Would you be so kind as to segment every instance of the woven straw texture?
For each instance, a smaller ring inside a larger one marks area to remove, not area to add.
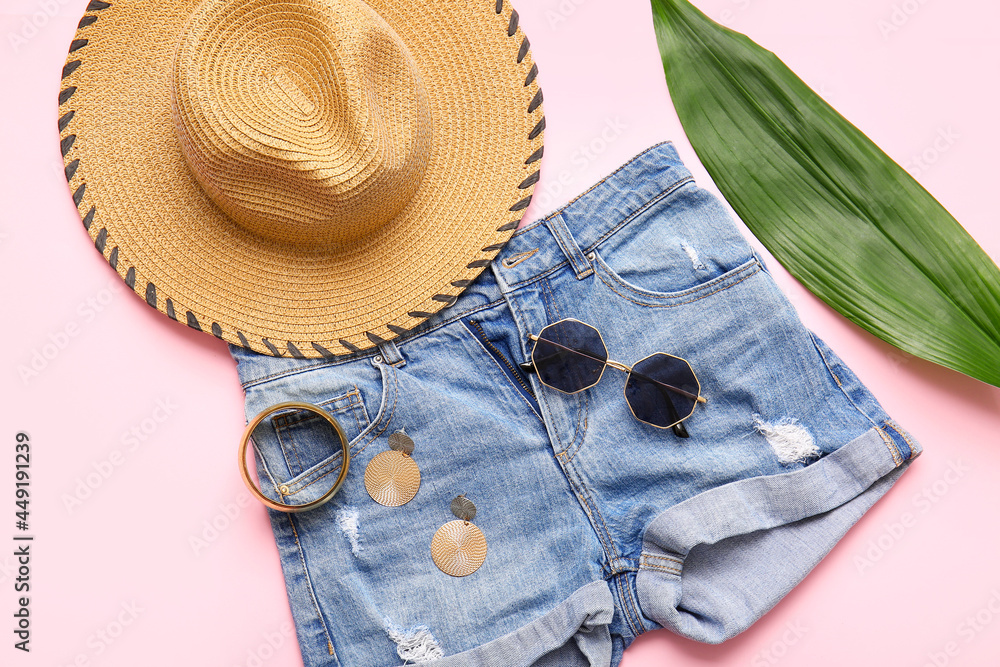
[[[406,332],[446,306],[484,269],[512,234],[537,182],[544,124],[537,70],[510,3],[491,0],[439,0],[431,5],[380,0],[207,0],[203,1],[93,0],[80,24],[65,67],[60,102],[60,128],[67,179],[86,228],[99,251],[140,298],[172,319],[263,354],[312,358],[357,352]]]

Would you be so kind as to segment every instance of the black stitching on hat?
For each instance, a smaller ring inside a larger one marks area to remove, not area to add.
[[[403,327],[397,325],[391,324],[387,324],[386,326],[389,330],[398,335],[401,336],[409,333],[409,330]],[[462,280],[458,282],[463,282]]]
[[[444,308],[445,307],[449,307],[453,305],[457,300],[457,296],[439,294],[432,297],[434,301],[440,302],[445,304]]]
[[[77,170],[80,160],[76,159],[66,165],[64,171],[67,182],[70,182],[73,176]]]
[[[516,203],[509,210],[512,212],[514,212],[526,209],[529,205],[533,196],[529,195]]]
[[[86,187],[86,183],[82,183],[73,194],[73,200],[77,208],[80,204],[84,195]]]
[[[315,342],[310,343],[314,349],[321,354],[324,358],[333,358],[336,356],[325,347]]]
[[[213,322],[211,329],[212,334],[217,338],[222,339],[222,331],[220,326],[217,322]]]
[[[359,352],[362,350],[355,345],[343,339],[339,339],[339,343],[344,347],[351,352]]]
[[[71,53],[85,46],[89,43],[89,39],[76,39],[71,42],[69,50],[70,54]]]
[[[85,229],[89,231],[92,221],[96,213],[96,206],[92,206],[88,213],[84,217],[82,221]]]
[[[189,310],[186,314],[187,324],[189,327],[194,329],[198,331],[202,331],[200,324],[197,319],[193,312]]]
[[[545,128],[545,118],[543,117],[533,129],[529,135],[529,140],[535,139]]]
[[[421,311],[412,311],[408,313],[408,316],[418,319],[426,319],[432,317],[435,313],[429,313]]]
[[[540,172],[536,171],[519,184],[518,189],[525,189],[533,185],[538,182],[540,176]]]
[[[68,152],[75,142],[76,136],[74,133],[73,135],[69,135],[61,140],[60,144],[62,155],[64,158]]]
[[[60,134],[67,126],[72,119],[75,114],[75,110],[72,110],[60,117],[58,126]]]
[[[482,259],[480,260],[476,260],[468,264],[466,268],[480,268],[488,266],[492,261],[488,259]]]
[[[453,286],[460,289],[463,289],[469,286],[473,281],[471,280],[458,280],[450,283]],[[502,244],[497,244],[500,245]]]
[[[76,60],[65,64],[62,71],[62,79],[66,78],[76,70],[81,64],[82,60]]]
[[[277,348],[266,338],[262,338],[262,341],[268,349],[272,354],[274,356],[279,357],[283,356]]]
[[[528,113],[532,113],[535,109],[536,110],[543,100],[543,94],[540,88],[536,93],[528,107]]]
[[[88,26],[92,24],[99,18],[95,15],[85,15],[78,24],[78,30]]]
[[[108,259],[109,263],[113,269],[117,269],[119,249],[116,245],[112,250]]]
[[[111,6],[111,4],[107,2],[100,0],[91,0],[87,7],[86,11],[93,11],[102,10],[107,8]]]
[[[307,359],[292,342],[288,340],[287,344],[287,348],[292,357],[299,359]]]
[[[375,345],[380,345],[386,343],[387,341],[379,336],[373,333],[369,332],[365,332],[366,337]]]
[[[242,347],[248,350],[252,349],[249,343],[244,335],[241,331],[237,330],[236,333]]]
[[[524,59],[528,53],[530,46],[530,41],[525,36],[521,44],[518,52],[517,63],[521,63]]]
[[[495,9],[496,14],[501,14],[503,7],[503,0],[496,0]]]
[[[496,231],[500,232],[512,230],[517,228],[521,221],[522,220],[515,220],[498,227]]]
[[[135,283],[136,279],[135,269],[134,267],[130,267],[125,277],[125,281],[129,288],[134,290]],[[189,323],[193,316],[189,311]],[[197,324],[197,321],[194,322]]]
[[[490,252],[497,251],[503,248],[506,243],[499,243],[488,246],[481,249],[481,252]],[[456,283],[452,283],[453,285]]]
[[[157,304],[157,298],[155,285],[151,282],[148,282],[146,289],[146,301],[149,306],[156,308]]]
[[[174,306],[172,300],[168,298],[166,302],[166,313],[168,317],[175,321],[177,320],[175,311]]]
[[[525,164],[531,164],[541,159],[544,151],[544,147],[540,147],[540,148],[530,155],[528,159],[526,160]]]
[[[537,64],[533,63],[531,68],[524,82],[524,86],[527,86],[533,82],[537,76],[538,72]]]
[[[107,232],[106,228],[101,228],[95,240],[95,247],[103,254],[107,238]]]
[[[516,32],[518,24],[519,17],[517,11],[513,9],[510,19],[508,27],[508,37],[513,36]]]
[[[76,92],[77,88],[76,86],[70,86],[60,92],[59,99],[59,105],[63,104]]]

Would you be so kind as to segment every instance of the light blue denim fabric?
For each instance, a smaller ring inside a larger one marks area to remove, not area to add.
[[[454,304],[403,338],[378,350],[329,360],[273,358],[231,347],[245,391],[248,418],[274,403],[291,400],[322,404],[338,419],[351,440],[352,465],[344,488],[326,506],[299,514],[270,512],[305,666],[394,666],[414,657],[406,638],[420,640],[442,666],[617,665],[625,648],[641,633],[661,626],[702,642],[722,642],[747,628],[801,580],[902,473],[921,448],[887,416],[869,392],[827,346],[807,329],[716,199],[695,185],[670,143],[648,149],[559,212],[518,232],[489,268]],[[612,358],[629,363],[661,350],[690,360],[708,400],[686,421],[689,440],[635,420],[623,398],[624,373],[609,371],[597,386],[571,396],[546,388],[516,366],[530,356],[528,335],[570,316],[600,329]],[[282,416],[257,439],[264,491],[291,504],[322,496],[340,467],[339,446],[321,433],[315,416]],[[452,578],[434,567],[429,546],[436,529],[453,518],[448,503],[463,492],[474,501],[490,549],[482,568],[466,578]],[[392,509],[371,501],[362,482],[366,464],[387,447],[388,435],[403,429],[413,439],[423,484],[410,504]],[[781,426],[800,442],[812,436],[816,455],[782,463]],[[357,535],[342,527],[357,512]]]

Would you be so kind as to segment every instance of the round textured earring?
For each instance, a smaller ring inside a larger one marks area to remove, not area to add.
[[[419,489],[421,477],[419,468],[411,456],[414,449],[414,441],[401,430],[390,435],[389,440],[390,449],[375,456],[367,465],[364,476],[365,488],[372,499],[379,504],[389,507],[400,507],[413,499]]]
[[[445,524],[435,532],[431,545],[431,554],[435,563],[444,573],[454,577],[463,577],[471,574],[478,570],[485,560],[487,552],[487,543],[484,535],[478,527],[471,523],[476,514],[476,505],[462,494],[451,501],[451,511],[459,519]]]

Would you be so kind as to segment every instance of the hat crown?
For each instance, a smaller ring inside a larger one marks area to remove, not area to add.
[[[353,242],[385,226],[405,208],[419,186],[430,157],[431,135],[429,102],[420,74],[404,43],[388,23],[359,0],[204,0],[189,19],[175,52],[172,86],[172,115],[183,154],[206,194],[237,224],[270,240],[313,248],[329,248]]]

